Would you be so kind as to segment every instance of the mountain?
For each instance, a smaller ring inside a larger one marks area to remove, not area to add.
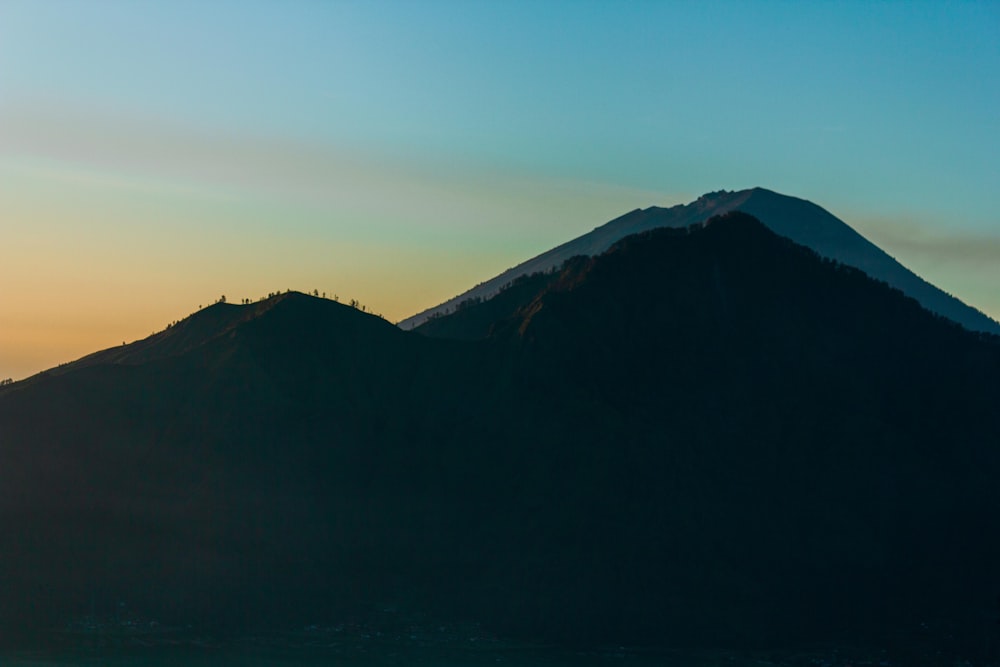
[[[388,487],[376,471],[407,455],[404,447],[436,432],[424,423],[453,408],[447,386],[436,393],[432,406],[423,401],[425,377],[443,370],[458,384],[463,374],[447,367],[464,359],[460,353],[442,361],[436,350],[384,321],[336,303],[291,292],[251,306],[217,304],[144,341],[102,352],[5,388],[0,397],[0,511],[5,529],[0,539],[4,593],[0,598],[0,632],[56,627],[95,608],[108,613],[120,600],[179,626],[199,622],[214,627],[249,624],[249,618],[303,619],[315,598],[357,600],[340,587],[366,587],[376,596],[385,589],[365,578],[363,559],[382,538],[375,515],[382,517],[398,539],[396,520],[382,510],[410,486]],[[421,507],[396,504],[401,520]]]
[[[500,296],[435,321],[487,333],[456,341],[411,333],[338,303],[292,293],[247,306],[217,304],[144,341],[103,352],[0,390],[0,639],[13,644],[123,603],[164,624],[232,633],[343,622],[395,608],[401,628],[473,622],[502,637],[569,646],[793,647],[818,641],[889,648],[902,654],[919,644],[931,655],[996,656],[1000,496],[999,341],[934,315],[890,286],[777,235],[745,213],[731,213],[692,227],[655,229],[621,239],[599,256],[575,258],[553,273],[523,279]]]
[[[1000,324],[920,278],[830,213],[813,203],[760,188],[734,192],[720,191],[704,195],[691,204],[662,208],[637,209],[596,228],[592,231],[518,265],[446,302],[401,321],[399,326],[408,330],[417,327],[433,317],[452,312],[461,305],[491,299],[520,276],[553,271],[574,255],[593,256],[604,252],[615,242],[628,235],[660,227],[680,228],[703,222],[713,216],[736,210],[745,212],[755,217],[776,233],[814,250],[822,256],[860,269],[876,279],[884,281],[920,302],[927,309],[956,321],[971,330],[1000,334]]]

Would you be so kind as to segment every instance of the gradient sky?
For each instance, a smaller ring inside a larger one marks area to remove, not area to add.
[[[232,301],[285,289],[318,290],[360,300],[393,322],[436,304],[521,261],[639,206],[683,204],[708,191],[760,186],[813,201],[834,213],[923,277],[995,317],[1000,317],[1000,10],[998,2],[622,2],[485,0],[392,2],[0,0],[0,376],[16,379],[105,347],[142,338],[225,294]]]

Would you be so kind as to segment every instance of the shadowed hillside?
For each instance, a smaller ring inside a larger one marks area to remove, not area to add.
[[[522,280],[496,298],[430,322],[419,336],[335,303],[294,294],[252,306],[211,307],[154,338],[87,358],[63,370],[0,389],[0,554],[4,561],[0,618],[10,641],[120,599],[158,619],[234,631],[265,625],[328,622],[386,604],[433,618],[474,621],[501,635],[562,644],[768,646],[835,640],[983,655],[996,651],[1000,497],[1000,417],[997,413],[1000,344],[933,315],[888,286],[779,237],[745,214],[734,213],[693,228],[656,230],[623,239],[599,257],[574,259],[559,271]]]
[[[927,623],[939,634],[975,642],[994,633],[998,543],[994,536],[1000,497],[990,480],[1000,464],[996,443],[1000,422],[994,408],[1000,353],[996,339],[969,333],[852,268],[834,263],[771,233],[745,214],[730,214],[700,229],[658,230],[625,239],[601,257],[573,262],[494,332],[510,344],[521,406],[498,442],[521,450],[510,459],[532,463],[508,473],[513,477],[537,470],[525,488],[546,490],[517,520],[499,516],[513,534],[503,544],[546,544],[547,567],[527,599],[538,619],[583,615],[569,624],[584,636],[609,630],[635,641],[658,635],[680,640],[777,641],[821,635],[915,640],[916,629]],[[472,308],[452,316],[451,331],[459,330]],[[519,574],[512,576],[502,590],[526,586]]]
[[[4,444],[0,469],[0,510],[9,529],[0,537],[8,591],[0,600],[3,627],[48,626],[88,610],[94,597],[100,610],[123,600],[166,620],[235,627],[282,618],[304,621],[314,617],[314,600],[350,608],[364,595],[388,596],[379,563],[403,558],[397,543],[418,528],[405,517],[426,510],[410,491],[432,481],[408,476],[409,453],[444,429],[441,418],[463,408],[447,386],[430,398],[424,389],[439,372],[461,384],[465,372],[448,366],[465,361],[460,351],[442,359],[435,345],[427,345],[378,318],[329,301],[289,293],[255,306],[214,305],[165,332],[121,349],[113,349],[12,387],[0,397],[0,437]],[[375,567],[377,581],[364,574]]]

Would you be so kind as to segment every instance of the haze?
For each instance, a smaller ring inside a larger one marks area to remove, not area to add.
[[[353,297],[394,322],[455,295],[480,281],[633,208],[684,203],[707,191],[762,186],[814,201],[834,213],[924,278],[993,316],[1000,317],[1000,166],[1000,88],[1000,6],[994,3],[366,2],[6,2],[0,11],[0,377],[20,378],[92,351],[144,337],[225,294],[232,302],[290,288]]]

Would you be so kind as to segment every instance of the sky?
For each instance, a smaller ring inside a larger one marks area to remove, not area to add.
[[[0,377],[18,379],[103,348],[143,338],[225,295],[231,303],[289,289],[337,294],[397,321],[458,294],[484,279],[635,208],[687,203],[705,192],[759,186],[815,202],[838,216],[918,274],[997,319],[1000,312],[1000,2],[741,2],[537,0],[385,1],[255,0],[0,0]]]

